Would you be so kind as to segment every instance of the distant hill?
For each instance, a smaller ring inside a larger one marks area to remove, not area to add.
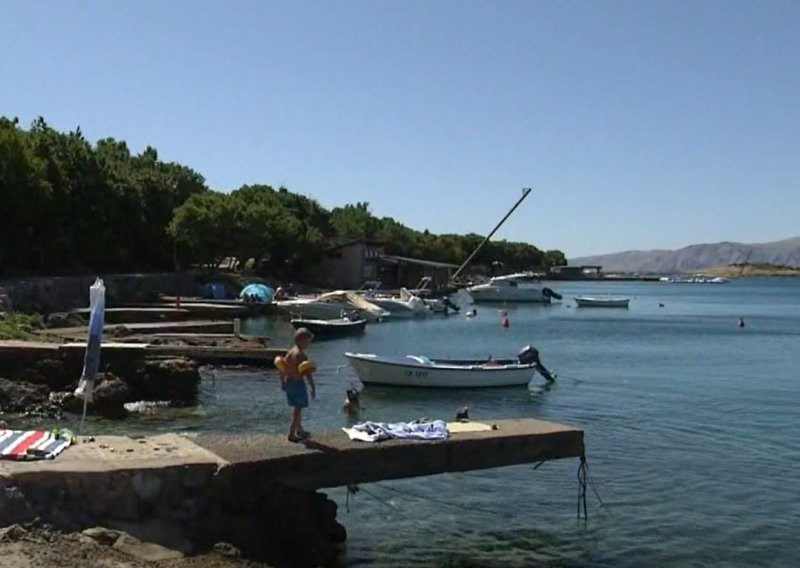
[[[677,273],[740,263],[782,265],[796,267],[800,267],[800,236],[789,239],[767,243],[750,244],[730,242],[692,245],[676,250],[658,250],[630,251],[569,259],[568,265],[601,265],[604,272],[657,273]]]

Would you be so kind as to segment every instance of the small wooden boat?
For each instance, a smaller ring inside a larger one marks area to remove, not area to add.
[[[381,356],[373,354],[353,353],[347,352],[345,356],[353,367],[361,382],[365,384],[418,387],[455,388],[473,388],[523,386],[528,384],[537,370],[548,380],[553,380],[553,375],[539,362],[538,353],[534,348],[525,348],[516,359],[450,360],[432,359],[422,356]]]
[[[303,327],[307,329],[317,338],[328,338],[341,337],[359,334],[364,332],[367,321],[364,319],[352,319],[346,318],[330,319],[331,320],[320,319],[313,319],[295,318],[290,321],[295,329]]]
[[[591,297],[582,296],[582,297],[574,297],[577,307],[599,307],[622,308],[628,308],[630,299],[626,298],[613,298]]]

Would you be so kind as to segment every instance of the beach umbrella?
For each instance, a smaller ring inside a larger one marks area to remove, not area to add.
[[[243,298],[247,295],[254,296],[265,302],[271,302],[274,294],[274,290],[265,284],[257,283],[253,283],[244,287],[240,293],[239,297]]]
[[[89,310],[90,314],[87,343],[82,374],[77,388],[74,394],[84,400],[81,422],[81,430],[82,432],[88,404],[92,399],[95,377],[99,368],[103,329],[104,325],[105,289],[102,279],[97,278],[89,289]]]

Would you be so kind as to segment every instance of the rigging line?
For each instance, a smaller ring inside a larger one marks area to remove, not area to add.
[[[471,512],[480,512],[500,516],[505,516],[506,514],[502,512],[471,506],[467,506],[418,494],[412,492],[401,490],[387,486],[379,485],[383,489],[395,492],[402,495],[407,496],[414,497],[418,499],[424,500],[443,505]]]

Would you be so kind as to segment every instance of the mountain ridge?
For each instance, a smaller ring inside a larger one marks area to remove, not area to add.
[[[775,241],[762,243],[746,243],[727,241],[689,245],[679,249],[628,250],[620,252],[571,258],[567,261],[569,265],[601,265],[604,272],[661,273],[681,272],[742,263],[770,264],[800,267],[800,236]]]

